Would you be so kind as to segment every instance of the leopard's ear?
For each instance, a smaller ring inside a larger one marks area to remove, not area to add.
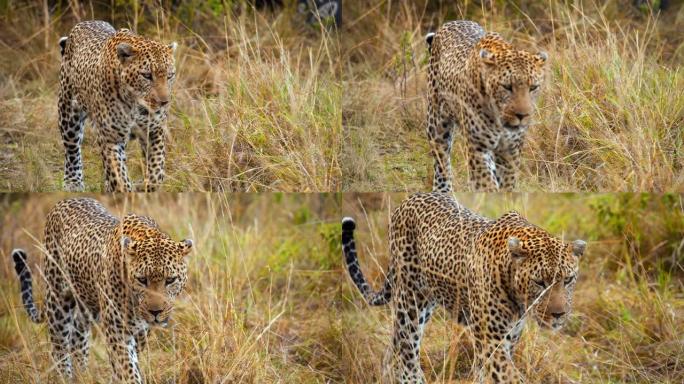
[[[176,50],[178,45],[177,42],[173,42],[169,44],[168,47],[173,55],[174,52],[175,53]]]
[[[126,43],[121,43],[116,46],[117,55],[119,59],[119,61],[123,64],[127,63],[135,55],[135,51],[134,49],[130,44]]]
[[[507,243],[509,250],[514,258],[521,258],[525,256],[523,251],[521,242],[520,241],[517,237],[510,237],[507,242]]]
[[[578,258],[582,256],[585,250],[586,246],[586,242],[582,240],[575,240],[572,244],[572,251],[574,255]]]
[[[120,242],[122,252],[129,255],[134,254],[136,250],[136,242],[131,239],[127,236],[122,236]]]
[[[539,65],[543,66],[547,61],[548,59],[548,55],[547,53],[543,51],[539,51],[538,53],[533,56],[538,60]]]
[[[492,66],[496,65],[496,59],[494,54],[488,50],[486,49],[481,49],[479,53],[479,56],[483,63]]]
[[[193,241],[190,239],[185,239],[179,243],[180,248],[182,256],[184,257],[188,255],[192,249],[193,245]]]

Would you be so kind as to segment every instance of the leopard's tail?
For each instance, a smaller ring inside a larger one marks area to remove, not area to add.
[[[342,246],[348,272],[352,280],[359,290],[368,304],[374,306],[385,305],[390,301],[391,295],[391,283],[393,278],[394,270],[391,265],[382,289],[378,292],[374,292],[366,280],[360,268],[357,255],[354,237],[354,231],[356,227],[354,220],[348,216],[342,219]]]
[[[426,42],[428,45],[428,49],[430,49],[432,45],[432,44],[435,34],[434,32],[429,32],[425,37]]]
[[[14,263],[15,270],[18,276],[20,281],[21,295],[23,304],[31,320],[36,323],[40,323],[44,321],[44,316],[42,311],[37,306],[34,301],[33,296],[32,278],[30,270],[26,263],[27,253],[21,249],[14,249],[12,252],[12,256]]]

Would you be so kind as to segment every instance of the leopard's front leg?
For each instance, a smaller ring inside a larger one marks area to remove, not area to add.
[[[123,315],[116,309],[114,303],[110,302],[103,312],[103,324],[107,341],[108,352],[113,372],[113,381],[117,383],[136,384],[143,384],[143,379],[138,360],[138,350],[136,338],[130,334],[125,326],[126,322]]]
[[[469,142],[468,149],[469,173],[469,177],[472,189],[476,191],[489,192],[494,192],[498,191],[499,186],[496,174],[496,165],[493,152],[487,148],[473,142]]]
[[[165,176],[164,170],[165,164],[165,130],[162,122],[152,121],[145,126],[139,126],[140,132],[138,136],[146,166],[144,190],[148,192],[156,191],[158,187],[162,184]]]
[[[474,367],[476,382],[488,384],[518,384],[526,382],[523,376],[516,368],[512,359],[512,352],[520,337],[524,324],[524,318],[520,320],[516,314],[516,308],[496,306],[498,295],[494,294],[489,287],[497,284],[486,274],[484,278],[480,276],[471,275],[469,281],[471,286],[478,285],[477,289],[470,291],[471,319],[469,326],[473,333],[476,354]],[[474,282],[479,281],[479,285]]]
[[[144,350],[147,344],[148,339],[150,331],[150,327],[145,324],[144,326],[138,326],[134,335],[135,343],[136,350],[138,354],[141,354]]]
[[[100,136],[98,140],[103,161],[104,181],[104,188],[105,192],[130,192],[132,188],[128,175],[126,163],[126,155],[125,151],[128,133],[125,138],[111,138]]]
[[[467,138],[468,151],[469,181],[472,190],[486,192],[498,192],[499,186],[496,174],[496,167],[494,151],[499,140],[500,134],[492,129],[493,122],[485,116],[470,112],[467,108],[461,108],[460,122],[464,127],[464,132]]]
[[[500,338],[489,336],[488,340],[482,341],[478,340],[475,345],[478,351],[477,358],[477,366],[479,370],[477,376],[480,383],[493,384],[519,384],[525,382],[524,378],[514,365],[509,351]]]
[[[525,129],[523,128],[513,132],[507,132],[501,139],[495,150],[496,175],[500,190],[511,191],[516,187],[517,174],[520,168],[520,157],[521,149],[524,139],[525,133]]]
[[[524,378],[514,365],[512,358],[512,352],[519,339],[521,330],[524,323],[518,322],[512,324],[502,323],[506,317],[512,316],[512,313],[494,313],[484,309],[488,306],[481,303],[481,307],[475,310],[473,316],[473,335],[475,340],[476,356],[476,366],[475,364],[477,382],[489,384],[519,384],[525,382]],[[477,301],[483,303],[491,303],[492,298],[484,298]]]

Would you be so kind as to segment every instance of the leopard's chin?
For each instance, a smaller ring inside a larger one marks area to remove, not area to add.
[[[542,328],[547,329],[549,329],[553,331],[558,331],[564,326],[565,322],[565,320],[561,320],[553,319],[553,320],[541,318],[542,317],[536,317],[537,324]]]

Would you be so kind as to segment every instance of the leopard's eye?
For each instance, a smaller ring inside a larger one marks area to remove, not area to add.
[[[544,288],[546,288],[546,283],[542,280],[533,280],[533,281],[535,284],[543,289]]]
[[[146,277],[136,277],[137,281],[141,284],[145,286],[147,286],[148,282]]]
[[[141,76],[147,80],[152,80],[152,76],[153,77],[151,72],[141,72]]]
[[[167,76],[167,79],[171,80],[169,79],[171,79],[175,76],[175,72],[169,72]]]
[[[575,280],[576,276],[575,277],[574,275],[569,277],[564,280],[564,283],[566,286],[570,284]]]
[[[167,286],[173,284],[177,279],[176,275],[171,277],[167,277],[165,282]]]
[[[512,84],[506,84],[502,86],[504,87],[503,88],[510,92],[512,92],[513,89]]]
[[[531,92],[536,91],[539,87],[539,85],[538,84],[534,84],[530,86],[530,90]]]

